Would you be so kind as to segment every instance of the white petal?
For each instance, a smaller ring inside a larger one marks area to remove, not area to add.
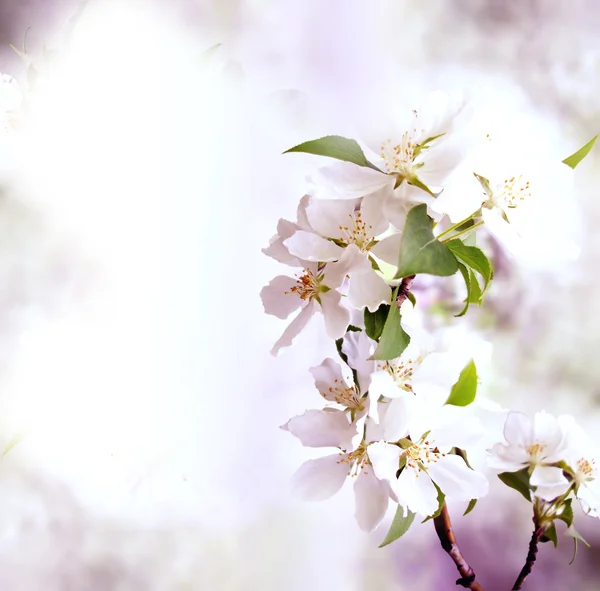
[[[383,203],[390,189],[386,188],[370,195],[366,195],[361,201],[360,208],[362,219],[372,236],[376,237],[385,232],[389,227],[389,223],[383,214]]]
[[[320,185],[326,188],[331,195],[344,199],[351,199],[364,196],[375,192],[385,187],[392,188],[395,179],[387,175],[368,168],[358,166],[352,163],[342,162],[337,162],[332,165],[326,167],[320,168],[317,174],[313,177],[313,181],[317,187]]]
[[[297,224],[299,228],[303,230],[309,231],[313,230],[308,220],[306,211],[310,200],[310,195],[304,195],[301,199],[297,209]]]
[[[448,405],[449,406],[442,406],[437,412],[435,425],[431,430],[430,436],[436,443],[439,448],[450,448],[455,446],[464,449],[477,444],[481,439],[484,433],[483,429],[480,423],[469,408],[465,408]]]
[[[365,392],[369,389],[371,381],[371,374],[376,366],[375,361],[368,360],[375,350],[376,344],[373,340],[368,337],[364,330],[359,332],[350,332],[345,335],[342,345],[342,351],[347,357],[349,366],[356,370],[359,384],[362,392]]]
[[[291,254],[301,259],[314,262],[325,262],[338,260],[341,256],[343,252],[343,248],[328,240],[311,232],[299,230],[289,238],[283,241],[284,246],[288,249]]]
[[[502,471],[515,472],[520,470],[529,464],[529,455],[526,450],[518,446],[508,446],[497,442],[490,450],[487,463],[489,467]]]
[[[402,452],[398,446],[388,444],[382,441],[378,441],[368,446],[368,455],[372,465],[375,475],[380,479],[392,482],[396,480],[396,474],[399,468],[399,459]]]
[[[515,227],[504,220],[498,211],[482,208],[482,217],[485,223],[485,228],[514,256],[518,256],[524,253],[524,244]]]
[[[310,300],[307,305],[302,308],[300,312],[287,327],[282,335],[271,350],[271,354],[276,356],[281,349],[290,346],[295,338],[307,324],[316,311],[318,305],[314,300]]]
[[[331,358],[327,358],[318,366],[313,367],[309,369],[314,379],[316,388],[324,398],[330,401],[335,401],[335,393],[330,392],[330,388],[335,387],[336,384],[342,387],[346,387],[346,383],[342,373],[342,369],[340,365]]]
[[[355,517],[360,528],[364,531],[372,531],[382,520],[387,510],[389,501],[389,496],[388,487],[386,483],[377,479],[370,466],[366,466],[361,471],[356,478],[354,486],[355,498]]]
[[[569,483],[564,476],[562,469],[550,466],[536,466],[531,474],[530,481],[531,485],[536,486],[535,495],[546,500],[550,500],[566,492],[569,486]]]
[[[399,504],[424,517],[431,515],[438,509],[437,491],[427,473],[406,467],[401,473],[397,481],[391,483],[392,488],[396,494]]]
[[[390,399],[405,396],[406,392],[400,389],[388,371],[384,370],[377,370],[372,374],[371,379],[370,394],[376,398],[383,396]]]
[[[448,396],[453,385],[458,379],[460,373],[466,364],[466,360],[460,355],[443,352],[432,352],[426,356],[415,370],[412,379],[413,389],[418,393],[418,388],[420,384],[424,383],[446,389]]]
[[[412,394],[403,393],[386,404],[383,410],[380,409],[381,417],[381,424],[386,440],[391,441],[397,441],[407,436],[411,430],[414,419],[414,408]],[[421,430],[419,437],[424,433]]]
[[[301,266],[301,263],[296,256],[291,255],[288,249],[283,243],[286,239],[293,235],[299,228],[297,225],[284,219],[280,219],[277,228],[277,233],[271,240],[268,247],[262,249],[263,253],[279,262],[292,266]]]
[[[556,418],[545,411],[542,411],[535,414],[533,427],[535,437],[537,441],[546,445],[547,447],[544,451],[544,458],[549,464],[563,459],[562,455],[563,449],[563,442],[565,439],[565,434],[560,424]]]
[[[307,216],[311,225],[318,234],[325,237],[339,239],[344,238],[344,234],[340,227],[347,226],[355,209],[360,203],[359,199],[346,200],[334,199],[321,199],[311,198],[307,211]]]
[[[527,415],[517,412],[510,412],[507,417],[504,429],[504,437],[509,444],[514,446],[529,447],[534,441],[533,424]]]
[[[488,493],[489,485],[488,481],[483,474],[474,471],[467,467],[463,459],[455,455],[448,454],[432,464],[428,467],[428,472],[433,480],[447,497],[452,499],[466,501],[475,498],[480,498]]]
[[[320,295],[321,305],[324,317],[326,330],[329,337],[336,340],[344,335],[349,324],[350,318],[350,314],[348,310],[340,304],[341,298],[341,294],[333,289]]]
[[[302,300],[293,292],[289,293],[291,288],[296,284],[296,279],[286,276],[277,276],[266,286],[262,289],[260,293],[265,312],[281,319],[285,319],[295,310],[301,306]]]
[[[325,266],[323,284],[333,289],[339,287],[351,270],[364,264],[366,257],[355,244],[351,244],[344,249],[340,258],[337,262],[329,263]]]
[[[375,312],[382,303],[388,303],[391,298],[391,289],[385,281],[372,268],[369,262],[365,261],[369,268],[359,268],[350,272],[350,280],[348,292],[348,298],[350,302],[355,308],[360,309],[368,308],[371,312]]]
[[[296,495],[304,500],[311,501],[323,500],[329,498],[339,491],[345,481],[348,471],[348,465],[341,461],[342,457],[339,453],[314,460],[310,460],[301,465],[292,478],[292,487]]]
[[[398,232],[384,238],[371,248],[370,251],[374,256],[387,263],[392,265],[397,266],[399,258],[402,234]]]
[[[577,497],[580,501],[583,511],[587,514],[593,517],[600,517],[600,491],[597,480],[591,483],[580,486],[577,493]]]
[[[343,411],[335,409],[326,409],[322,410],[309,410],[302,414],[291,419],[280,428],[288,431],[298,438],[305,447],[339,447],[343,449],[348,449],[356,432],[355,426],[350,423],[347,416]]]

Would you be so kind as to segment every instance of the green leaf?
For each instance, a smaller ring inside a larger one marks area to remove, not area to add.
[[[413,152],[413,160],[424,150],[429,148],[429,144],[446,134],[444,133],[429,137],[422,142],[416,146]]]
[[[531,501],[531,497],[530,493],[531,487],[529,483],[529,476],[528,469],[525,468],[517,472],[506,472],[498,474],[498,478],[509,487],[512,488],[522,494],[526,500]]]
[[[555,548],[557,547],[558,543],[558,539],[555,525],[556,524],[552,523],[545,529],[544,533],[540,539],[540,542],[545,543],[551,540]]]
[[[563,507],[562,513],[556,517],[561,520],[569,527],[573,524],[574,514],[572,506],[572,499],[570,498],[564,502]]]
[[[408,214],[402,238],[397,272],[394,278],[402,278],[420,273],[442,276],[452,276],[458,269],[458,263],[455,257],[447,247],[435,238],[432,231],[433,221],[427,214],[427,204],[421,204],[411,209]]]
[[[478,272],[484,278],[484,293],[493,277],[493,272],[491,262],[481,249],[475,246],[467,246],[459,239],[454,239],[445,244],[451,250],[455,257],[471,268]]]
[[[477,381],[477,373],[475,364],[472,359],[462,370],[457,381],[452,387],[450,394],[445,404],[460,406],[466,406],[472,403],[476,395],[478,382]]]
[[[563,160],[562,162],[567,165],[573,169],[587,156],[593,147],[599,135],[596,135],[587,143],[581,148],[574,153]]]
[[[467,289],[467,296],[465,300],[465,305],[463,309],[459,314],[455,315],[455,317],[460,317],[465,315],[469,307],[471,300],[471,287],[470,270],[466,266],[461,263],[458,263],[459,270],[461,273],[465,282]]]
[[[364,313],[365,331],[368,336],[375,341],[379,341],[385,325],[386,320],[389,314],[390,308],[390,304],[382,304],[376,312],[370,312],[366,307]]]
[[[436,194],[435,194],[423,183],[419,180],[417,176],[413,176],[408,179],[407,180],[408,184],[415,186],[431,195],[431,196],[436,197]]]
[[[399,357],[406,348],[410,342],[410,336],[402,329],[400,312],[395,302],[398,290],[397,286],[392,295],[392,304],[386,319],[380,338],[379,343],[374,353],[369,359],[372,360],[391,360]]]
[[[471,291],[470,289],[469,299],[470,303],[478,304],[479,305],[482,301],[483,293],[480,286],[476,276],[472,269],[469,269],[470,283]]]
[[[564,533],[574,539],[574,553],[569,565],[573,563],[575,559],[577,553],[578,545],[578,541],[581,541],[583,543],[589,548],[591,547],[589,543],[576,531],[574,527],[570,526]]]
[[[387,535],[384,540],[380,545],[379,548],[383,548],[403,536],[408,530],[412,524],[415,518],[415,514],[408,510],[406,517],[404,514],[404,509],[399,505],[397,509],[393,520]]]
[[[463,514],[463,516],[465,516],[473,510],[477,502],[477,499],[471,499],[469,503],[467,508]]]
[[[411,303],[413,306],[414,308],[416,305],[416,298],[414,294],[410,291],[407,294],[407,298]]]
[[[361,147],[355,140],[335,135],[330,135],[318,139],[305,142],[286,150],[284,153],[299,152],[324,156],[333,158],[339,160],[353,163],[363,167],[367,167],[382,173],[384,172],[368,161]]]

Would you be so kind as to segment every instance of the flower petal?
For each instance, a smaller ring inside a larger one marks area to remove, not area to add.
[[[276,356],[281,349],[290,346],[295,338],[307,324],[316,311],[317,307],[317,303],[313,300],[310,300],[307,305],[302,308],[299,314],[295,317],[275,344],[271,351],[272,355]]]
[[[385,187],[392,188],[395,178],[368,168],[356,166],[355,164],[346,162],[337,162],[329,166],[320,168],[312,180],[316,187],[310,194],[317,195],[322,194],[343,199],[352,199],[373,193]]]
[[[381,521],[385,515],[389,502],[389,498],[388,485],[376,477],[370,466],[365,466],[360,472],[356,478],[354,485],[355,499],[355,517],[360,528],[364,531],[372,531]]]
[[[391,441],[397,441],[407,436],[412,428],[412,424],[414,420],[414,401],[411,394],[401,393],[401,395],[387,403],[383,409],[380,408],[381,424],[386,440]],[[421,431],[419,438],[423,433]]]
[[[432,463],[428,468],[428,472],[433,480],[447,497],[451,499],[466,501],[475,498],[480,498],[486,495],[489,489],[489,483],[486,477],[482,474],[471,470],[465,463],[463,459],[455,455],[448,454],[439,458],[437,462]]]
[[[398,503],[416,513],[425,517],[433,514],[438,508],[437,491],[432,481],[426,472],[406,467],[401,473],[397,481],[390,484],[398,499]]]
[[[265,312],[281,319],[285,319],[295,310],[301,306],[303,300],[294,293],[289,290],[297,283],[294,278],[286,276],[277,276],[266,286],[262,289],[260,294],[263,304]]]
[[[377,343],[368,337],[364,330],[359,332],[349,332],[344,337],[342,345],[342,351],[347,357],[349,366],[357,372],[358,381],[362,392],[366,392],[369,389],[371,381],[371,374],[376,366],[375,361],[369,360],[375,349]]]
[[[341,461],[343,457],[340,453],[313,460],[310,460],[301,465],[292,478],[292,487],[296,495],[302,499],[308,501],[315,501],[328,499],[340,490],[347,476],[348,470],[347,464]]]
[[[261,249],[264,254],[284,264],[292,266],[301,266],[302,264],[296,256],[290,254],[288,248],[284,245],[284,241],[293,235],[299,228],[296,224],[284,219],[280,219],[277,228],[277,234],[271,238],[270,242],[268,247]]]
[[[389,264],[396,266],[398,265],[402,235],[399,231],[380,240],[377,244],[371,247],[370,252],[379,259]]]
[[[360,199],[317,199],[312,196],[307,209],[307,217],[312,227],[319,235],[329,238],[339,239],[344,238],[342,227],[348,225],[350,219],[356,208],[360,203]]]
[[[347,386],[346,382],[343,375],[341,366],[331,358],[327,358],[319,365],[309,369],[314,379],[316,388],[325,399],[333,402],[336,398],[335,392],[330,391],[337,385],[343,388]]]
[[[299,230],[289,238],[283,241],[283,245],[287,248],[291,254],[301,259],[314,262],[325,262],[338,260],[341,256],[343,252],[343,248],[328,240],[316,234],[307,231]]]
[[[515,412],[510,412],[507,417],[504,429],[504,436],[507,442],[511,445],[527,448],[533,443],[535,438],[533,429],[533,425],[529,417],[523,413]]]
[[[511,472],[515,472],[520,470],[529,464],[529,454],[524,448],[517,446],[510,446],[500,443],[496,443],[489,451],[487,462],[489,467],[502,471]]]
[[[333,289],[339,287],[351,270],[364,264],[366,257],[355,244],[351,244],[344,249],[340,259],[336,262],[327,264],[324,271],[323,284]]]
[[[366,266],[359,267],[350,272],[350,279],[348,293],[348,299],[353,306],[358,309],[368,308],[370,312],[375,312],[382,303],[388,303],[391,298],[391,289],[388,285],[376,271],[371,266],[368,260],[365,259]]]
[[[535,413],[533,427],[536,441],[546,445],[544,452],[544,460],[548,463],[553,463],[563,459],[564,443],[566,440],[566,435],[556,417],[544,411]]]
[[[356,433],[356,427],[350,423],[346,414],[340,410],[327,408],[323,410],[308,410],[303,414],[290,419],[281,429],[288,431],[299,439],[305,447],[339,447],[346,450],[351,447],[352,439]]]
[[[378,441],[368,446],[367,452],[373,468],[374,472],[378,479],[393,482],[396,480],[396,474],[399,468],[399,459],[402,452],[398,446],[388,444],[382,441]]]
[[[320,297],[322,310],[324,317],[326,330],[329,337],[335,340],[342,337],[345,333],[349,324],[350,318],[349,310],[341,305],[341,294],[333,289],[325,293],[322,293]]]
[[[569,487],[569,483],[564,476],[561,468],[549,466],[536,466],[531,474],[530,481],[531,485],[536,486],[535,495],[546,500],[551,500],[564,493]]]

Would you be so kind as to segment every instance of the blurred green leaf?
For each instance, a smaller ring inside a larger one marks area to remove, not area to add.
[[[469,503],[467,508],[463,514],[463,516],[465,516],[471,512],[474,508],[476,506],[477,500],[478,499],[471,499]]]
[[[531,493],[530,495],[531,486],[529,482],[529,476],[528,469],[526,468],[516,472],[506,472],[498,474],[498,478],[505,484],[511,488],[519,492],[526,500],[531,501]]]
[[[558,539],[555,524],[551,523],[546,529],[544,533],[540,539],[540,542],[545,543],[549,541],[553,543],[554,547],[556,548],[558,544]]]
[[[582,147],[574,153],[563,160],[562,162],[567,165],[573,169],[587,156],[593,147],[599,135],[596,135],[588,142]]]
[[[445,404],[457,406],[466,406],[472,403],[476,396],[478,381],[475,363],[472,359],[462,370],[457,381],[452,387],[450,394]]]
[[[384,540],[380,545],[379,548],[383,548],[403,536],[409,529],[415,518],[415,514],[406,509],[408,515],[404,516],[404,509],[399,504],[390,528]]]

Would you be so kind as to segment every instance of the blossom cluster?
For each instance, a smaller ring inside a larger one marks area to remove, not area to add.
[[[289,274],[277,276],[260,292],[266,313],[285,319],[297,312],[272,349],[273,355],[290,345],[315,314],[322,314],[327,335],[335,341],[340,360],[329,358],[309,370],[325,406],[292,418],[282,427],[309,447],[330,449],[326,456],[305,462],[294,476],[294,488],[303,499],[318,500],[333,496],[349,477],[354,483],[357,523],[368,532],[382,521],[391,503],[398,505],[394,521],[404,533],[416,515],[426,518],[438,516],[447,500],[469,502],[469,511],[489,490],[489,475],[494,469],[502,481],[534,503],[538,521],[548,532],[554,519],[563,519],[570,509],[570,496],[576,495],[590,516],[600,512],[595,463],[582,448],[584,435],[571,418],[538,413],[532,423],[524,415],[506,411],[476,394],[480,380],[474,360],[459,347],[437,350],[435,336],[426,332],[411,287],[416,275],[462,276],[466,289],[465,307],[455,315],[465,315],[470,304],[480,305],[493,277],[492,263],[475,241],[480,226],[515,256],[527,241],[527,220],[534,218],[549,185],[567,194],[573,170],[593,146],[593,141],[565,160],[528,166],[524,159],[499,161],[489,136],[479,137],[470,129],[471,105],[438,92],[429,95],[419,108],[402,111],[378,138],[369,133],[360,142],[339,136],[328,136],[296,146],[288,152],[305,152],[338,160],[312,174],[299,204],[295,221],[282,219],[264,253],[290,268]],[[504,434],[490,440],[479,412],[483,408],[507,415]],[[468,458],[483,455],[488,461],[476,466]],[[478,170],[468,170],[476,151]],[[479,156],[488,150],[489,162]]]

